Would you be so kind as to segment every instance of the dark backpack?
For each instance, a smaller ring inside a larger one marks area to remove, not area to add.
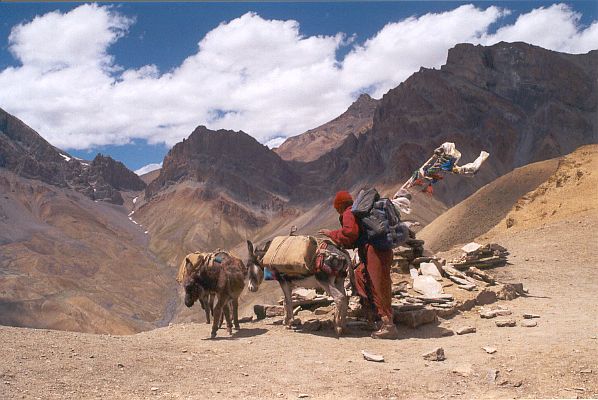
[[[399,213],[389,198],[381,198],[375,188],[360,190],[352,207],[352,212],[359,222],[361,231],[360,241],[371,244],[377,249],[384,250],[392,249],[399,246],[409,238],[407,226],[401,222]]]

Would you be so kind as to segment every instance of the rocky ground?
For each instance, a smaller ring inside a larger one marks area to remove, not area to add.
[[[115,336],[1,327],[0,336],[4,349],[0,364],[0,398],[40,398],[47,399],[114,398],[118,399],[165,398],[512,398],[598,398],[598,331],[596,293],[598,278],[598,248],[587,245],[598,223],[597,214],[585,214],[573,219],[545,224],[513,235],[508,231],[494,235],[493,240],[509,249],[511,265],[491,271],[502,282],[522,282],[529,291],[529,296],[496,303],[511,310],[516,327],[496,327],[496,319],[481,319],[478,307],[445,320],[415,329],[400,327],[400,340],[378,341],[369,338],[369,333],[355,327],[346,338],[336,339],[330,330],[308,333],[290,331],[277,324],[278,318],[243,324],[241,331],[229,338],[222,330],[216,340],[209,340],[209,326],[204,324],[180,324],[130,336]],[[427,361],[421,355],[442,346],[446,357],[445,361]],[[536,327],[523,327],[523,313],[538,314]],[[385,357],[383,364],[364,360],[362,349]],[[476,333],[444,336],[465,326],[476,327]],[[496,353],[488,354],[482,347],[495,347]]]

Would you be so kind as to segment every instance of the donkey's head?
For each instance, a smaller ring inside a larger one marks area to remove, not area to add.
[[[200,270],[193,270],[193,266],[190,261],[186,260],[186,267],[187,273],[183,283],[185,294],[184,302],[187,307],[192,307],[194,303],[198,300],[202,303],[202,307],[204,308],[204,302],[207,296],[207,294],[203,287],[200,283],[199,274]]]
[[[247,264],[248,268],[248,276],[249,280],[248,287],[249,291],[256,292],[264,279],[264,267],[262,263],[263,258],[270,245],[270,241],[266,242],[264,245],[257,249],[254,249],[254,245],[251,241],[247,240],[248,256]]]

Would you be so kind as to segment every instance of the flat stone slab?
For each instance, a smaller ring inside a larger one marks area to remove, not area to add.
[[[471,326],[466,326],[459,328],[454,332],[458,335],[462,335],[467,334],[474,333],[476,332],[476,328]]]
[[[494,318],[498,316],[505,316],[512,315],[512,311],[509,310],[505,308],[500,308],[498,309],[492,309],[490,310],[484,309],[480,311],[480,317],[484,319],[489,319]]]
[[[254,312],[258,320],[268,318],[279,316],[284,316],[285,310],[283,306],[277,305],[263,305],[256,304],[254,307]]]
[[[409,270],[411,278],[414,279],[418,277],[419,276],[419,272],[418,270],[414,268],[410,268]]]
[[[434,277],[427,275],[419,275],[414,278],[413,283],[413,288],[414,290],[423,294],[428,297],[437,297],[443,293],[442,284],[435,280]]]
[[[473,372],[472,365],[468,364],[464,364],[466,365],[459,365],[455,367],[452,371],[452,373],[456,374],[463,377],[468,377],[473,374]]]
[[[381,355],[376,354],[368,352],[364,350],[361,351],[361,352],[365,360],[375,362],[384,362],[384,357]]]
[[[485,351],[485,352],[489,354],[493,354],[496,353],[497,349],[495,347],[489,346],[485,346],[481,348]]]
[[[495,323],[497,327],[512,327],[516,326],[516,321],[512,319],[503,319],[499,320],[496,320]]]
[[[320,320],[316,319],[311,319],[302,323],[301,328],[304,331],[311,332],[320,330],[322,328],[322,324]]]
[[[524,319],[529,319],[540,318],[540,315],[528,313],[524,313],[523,316]]]
[[[293,290],[293,294],[305,300],[312,300],[316,298],[317,294],[315,290],[313,289],[297,288]]]
[[[462,251],[469,254],[470,253],[472,253],[478,250],[483,246],[479,244],[474,242],[471,242],[461,248]]]
[[[449,279],[454,282],[460,285],[467,285],[471,284],[471,282],[467,280],[467,279],[452,275],[449,275]]]
[[[537,322],[533,320],[524,320],[523,322],[522,320],[521,326],[526,327],[533,327],[537,326]]]
[[[434,310],[426,308],[422,308],[424,309],[402,312],[393,311],[394,322],[398,324],[402,324],[410,328],[416,328],[419,326],[430,323],[435,323],[438,319],[437,314]]]
[[[467,275],[463,273],[455,268],[450,264],[448,264],[441,267],[445,274],[449,276],[455,276],[460,278],[467,279]]]
[[[421,263],[420,264],[420,273],[425,276],[426,275],[432,276],[432,277],[441,279],[442,278],[441,274],[436,265],[436,264],[429,262],[423,262]]]

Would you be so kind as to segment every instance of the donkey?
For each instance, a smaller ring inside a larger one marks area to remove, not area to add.
[[[232,334],[233,323],[231,321],[230,311],[232,311],[235,330],[240,330],[238,319],[238,299],[244,287],[247,268],[241,260],[223,251],[218,251],[211,254],[210,258],[195,268],[188,260],[185,266],[187,270],[183,283],[185,294],[184,304],[188,307],[192,307],[195,302],[199,300],[202,306],[207,306],[206,317],[209,312],[209,299],[211,295],[217,295],[217,302],[213,309],[211,338],[215,337],[220,324],[222,312],[226,318],[228,334]]]
[[[336,307],[334,318],[335,331],[336,335],[341,335],[345,329],[348,304],[348,298],[345,290],[344,283],[348,271],[344,269],[339,271],[337,275],[329,275],[322,271],[307,276],[293,277],[279,274],[275,274],[276,279],[279,283],[284,295],[285,316],[284,323],[290,328],[293,324],[292,293],[292,289],[296,287],[311,288],[320,288],[333,297]],[[252,242],[247,239],[247,246],[249,256],[247,262],[249,279],[248,286],[249,291],[256,292],[264,279],[264,267],[262,263],[263,258],[272,241],[267,242],[259,248],[255,250]]]

